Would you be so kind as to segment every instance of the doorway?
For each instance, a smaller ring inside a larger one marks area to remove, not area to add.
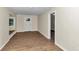
[[[24,19],[24,31],[32,31],[32,18],[30,17],[28,17]]]
[[[50,28],[51,27],[50,31],[51,33],[50,32],[51,38],[51,39],[54,43],[55,41],[55,13],[54,11],[51,15],[50,13],[51,24]]]

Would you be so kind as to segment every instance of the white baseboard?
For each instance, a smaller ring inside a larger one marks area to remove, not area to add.
[[[69,51],[66,49],[56,42],[55,43],[56,45],[64,51]]]
[[[50,40],[50,38],[48,36],[44,35],[45,34],[39,31],[38,32],[40,33],[45,37]]]
[[[9,41],[16,33],[16,31],[14,32],[9,36]]]
[[[15,31],[18,32],[25,32],[23,31]]]
[[[19,32],[30,32],[28,31],[16,31]],[[32,30],[32,32],[35,31],[39,31],[37,30]]]
[[[2,50],[2,49],[9,41],[16,33],[16,31],[14,32],[10,35],[8,40],[6,41],[4,45],[3,44],[1,48],[0,46],[0,50]]]
[[[0,47],[0,52],[4,46],[10,41],[8,39],[3,46],[2,44],[2,47]]]

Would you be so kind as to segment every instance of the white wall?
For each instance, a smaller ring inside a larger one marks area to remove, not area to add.
[[[79,44],[79,27],[78,29],[79,25],[79,8],[75,7],[71,8],[68,7],[68,8],[61,7],[63,8],[55,7],[57,8],[52,8],[50,11],[43,14],[39,16],[38,17],[38,28],[39,32],[41,32],[45,37],[50,38],[50,23],[51,25],[50,20],[50,15],[52,12],[56,12],[56,14],[55,17],[56,15],[55,22],[55,44],[59,46],[61,48],[65,50],[79,50],[79,46],[78,48]]]
[[[24,18],[27,17],[31,17],[32,19],[32,31],[37,31],[38,30],[38,26],[37,21],[38,21],[38,17],[34,15],[17,15],[17,32],[24,32]]]
[[[56,43],[60,46],[61,46],[66,50],[79,50],[79,8],[75,7],[71,8],[56,8]]]
[[[16,17],[16,13],[10,10],[8,10],[9,12],[9,17]]]
[[[2,49],[9,40],[14,34],[14,32],[10,37],[9,32],[9,16],[10,12],[7,8],[3,7],[0,7],[0,51]]]
[[[51,25],[50,18],[50,14],[53,13],[54,9],[53,7],[52,9],[38,16],[38,31],[46,37],[46,38],[50,39],[50,35]]]
[[[38,16],[38,31],[43,34],[43,35],[49,39],[48,34],[48,12],[43,14],[42,14]]]
[[[0,50],[6,43],[7,41],[8,43],[9,37],[9,25],[8,27],[9,23],[8,17],[9,17],[7,8],[1,8],[0,6]]]

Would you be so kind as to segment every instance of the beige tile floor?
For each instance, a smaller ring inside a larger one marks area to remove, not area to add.
[[[62,51],[60,48],[55,45],[52,41],[47,39],[42,35],[38,32],[24,32],[20,33],[16,33],[10,40],[2,50],[3,51]]]

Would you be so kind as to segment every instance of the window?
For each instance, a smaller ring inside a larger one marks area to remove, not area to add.
[[[13,26],[14,24],[14,20],[13,19],[9,19],[9,26]]]

